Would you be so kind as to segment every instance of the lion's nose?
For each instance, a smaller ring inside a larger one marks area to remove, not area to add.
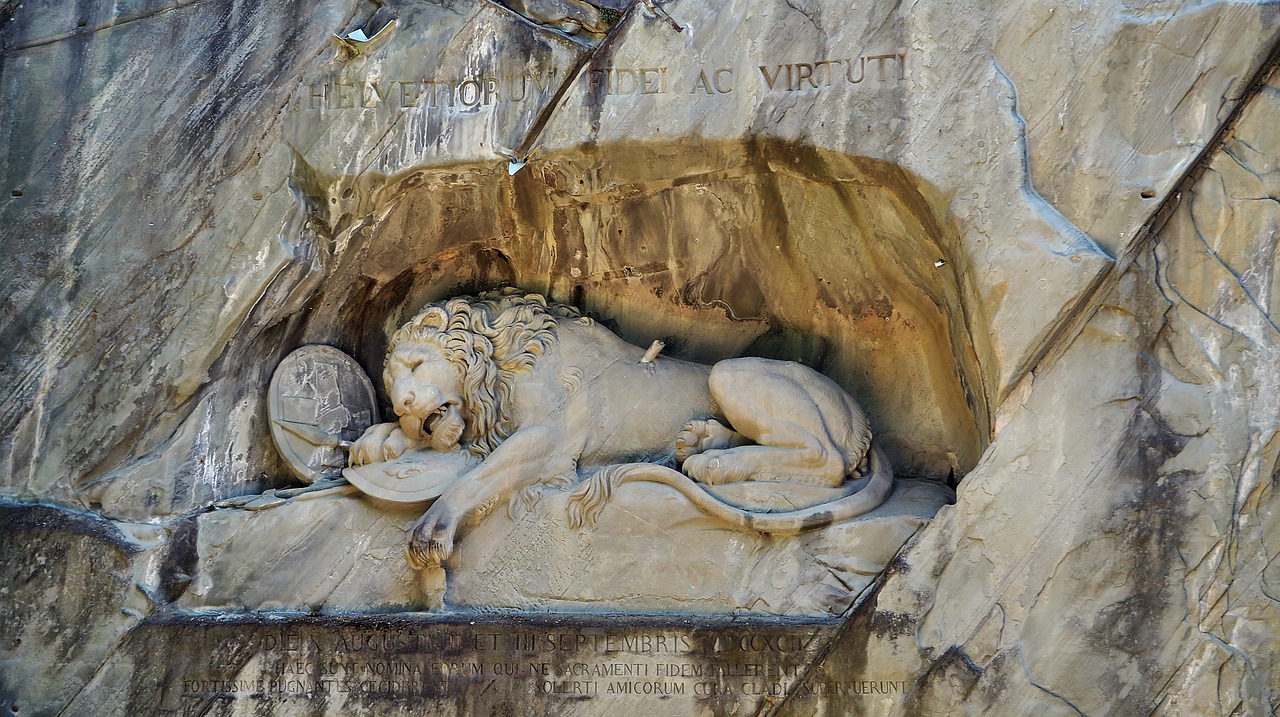
[[[395,406],[398,414],[403,415],[411,413],[425,411],[429,408],[433,410],[443,402],[443,395],[433,387],[420,388],[416,390],[406,388],[403,392],[393,397]]]

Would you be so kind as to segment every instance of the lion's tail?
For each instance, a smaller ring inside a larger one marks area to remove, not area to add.
[[[858,517],[878,508],[889,496],[894,485],[891,465],[878,448],[872,447],[869,452],[872,475],[866,486],[859,491],[830,502],[798,510],[768,513],[746,511],[724,503],[686,475],[670,468],[648,463],[621,464],[605,467],[589,478],[574,492],[569,501],[570,523],[573,528],[592,526],[616,489],[626,482],[641,481],[660,483],[676,489],[704,513],[741,528],[771,534],[792,534]]]

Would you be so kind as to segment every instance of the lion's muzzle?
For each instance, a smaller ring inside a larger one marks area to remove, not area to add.
[[[392,403],[402,429],[409,438],[418,441],[428,441],[433,427],[446,412],[448,405],[445,397],[439,389],[433,386],[422,386],[397,391],[393,385]]]
[[[433,407],[429,402],[415,401],[411,397],[397,406],[404,406],[405,410],[397,408],[401,429],[407,437],[418,442],[429,443],[434,450],[449,450],[456,446],[461,439],[465,424],[458,405],[455,401],[437,402]],[[429,405],[430,411],[422,410]]]

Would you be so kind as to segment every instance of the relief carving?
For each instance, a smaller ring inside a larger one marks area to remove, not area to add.
[[[705,514],[744,530],[788,535],[860,516],[878,507],[891,493],[894,481],[888,462],[874,445],[865,414],[843,389],[817,372],[794,363],[757,358],[728,359],[708,366],[646,353],[568,307],[546,302],[541,296],[508,289],[431,304],[392,335],[383,377],[398,420],[371,425],[350,447],[350,466],[343,474],[361,490],[381,498],[406,502],[436,499],[407,534],[407,561],[419,571],[439,567],[450,557],[463,529],[477,525],[499,505],[529,504],[537,491],[574,488],[568,503],[570,525],[608,524],[608,501],[621,484],[639,481],[669,485]],[[753,487],[774,498],[768,507],[752,500]],[[791,498],[777,504],[779,490]]]
[[[343,450],[377,420],[376,397],[371,382],[354,360],[338,349],[317,345],[304,347],[290,354],[275,371],[269,391],[268,411],[273,437],[278,450],[296,477],[309,485],[339,477],[347,463]]]

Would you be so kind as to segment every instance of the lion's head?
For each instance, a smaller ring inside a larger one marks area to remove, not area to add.
[[[574,308],[548,303],[542,296],[508,288],[471,297],[460,297],[429,305],[392,335],[384,368],[384,381],[402,430],[413,440],[428,441],[434,450],[449,450],[461,444],[477,457],[484,458],[514,431],[510,409],[515,374],[531,370],[545,350],[556,342],[556,317],[573,318],[579,315]]]

